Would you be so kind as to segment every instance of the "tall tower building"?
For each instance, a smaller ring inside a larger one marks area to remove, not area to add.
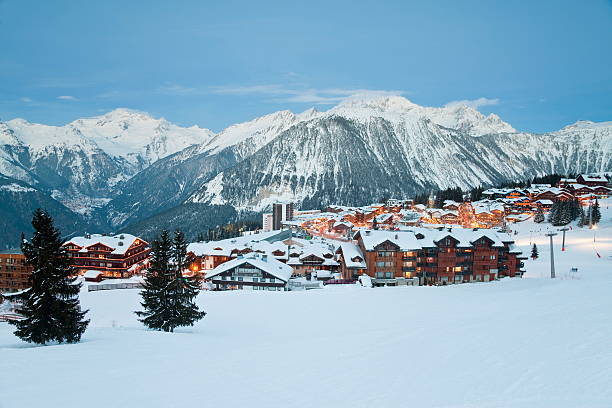
[[[293,203],[274,203],[272,211],[272,226],[273,230],[280,230],[282,227],[282,221],[289,221],[293,220],[294,212]]]

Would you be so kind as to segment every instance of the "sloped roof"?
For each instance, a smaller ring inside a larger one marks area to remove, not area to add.
[[[112,254],[124,254],[134,242],[138,239],[144,242],[142,239],[130,234],[121,234],[113,236],[109,236],[100,234],[92,234],[86,237],[82,236],[72,238],[64,243],[64,245],[73,244],[81,248],[81,251],[85,252],[87,248],[99,243],[111,249],[112,249]]]
[[[293,271],[291,267],[271,257],[254,253],[251,253],[243,257],[233,259],[218,266],[206,275],[206,279],[211,278],[238,266],[248,264],[286,282],[289,280]]]

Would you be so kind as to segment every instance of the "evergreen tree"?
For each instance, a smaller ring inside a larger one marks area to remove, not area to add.
[[[200,275],[184,276],[185,272],[194,259],[187,255],[187,244],[183,232],[177,231],[172,241],[167,231],[163,231],[159,239],[152,242],[152,254],[150,266],[145,278],[145,289],[142,293],[144,311],[135,313],[143,318],[139,320],[150,328],[169,332],[173,332],[176,327],[185,326],[191,326],[207,314],[199,310],[194,300],[200,290],[201,280]]]
[[[173,332],[175,327],[191,326],[206,315],[206,312],[200,311],[194,301],[199,293],[202,281],[199,274],[195,274],[185,275],[185,271],[188,271],[191,264],[194,260],[193,256],[189,256],[187,252],[187,245],[184,235],[181,231],[177,230],[174,237],[172,250],[173,254],[173,278],[168,287],[169,296],[171,300],[171,317],[167,324],[169,331]]]
[[[583,227],[584,225],[588,224],[588,220],[584,211],[581,207],[580,209],[580,212],[578,225],[579,227]]]
[[[566,225],[570,223],[573,219],[572,214],[573,214],[572,203],[571,201],[562,200],[561,203],[560,210],[561,208],[560,214],[559,225]]]
[[[170,311],[168,295],[168,283],[172,278],[173,275],[170,264],[172,248],[172,242],[167,231],[163,230],[159,238],[154,240],[151,245],[152,249],[151,253],[150,266],[145,274],[144,289],[141,293],[142,299],[141,304],[144,310],[135,313],[142,318],[138,319],[149,328],[157,330],[165,330],[167,321],[170,320]]]
[[[535,243],[534,243],[532,247],[531,256],[532,259],[537,259],[539,255],[538,250],[538,249]]]
[[[592,207],[592,221],[593,225],[595,225],[599,223],[601,219],[601,214],[598,201],[596,198],[594,205]]]
[[[536,213],[534,217],[534,222],[538,223],[542,223],[545,219],[544,214],[542,208],[538,207],[536,211]]]
[[[561,205],[561,201],[556,201],[553,205],[549,214],[549,216],[548,221],[552,224],[556,226],[556,225],[560,225],[560,221],[561,211],[560,207]]]
[[[76,272],[70,265],[70,261],[67,252],[63,246],[60,231],[54,227],[54,219],[45,211],[38,209],[33,214],[32,226],[35,230],[31,242],[22,239],[21,249],[26,258],[26,264],[33,266],[33,271],[31,279],[31,287],[19,296],[22,304],[18,311],[26,319],[9,322],[17,327],[15,334],[23,340],[30,343],[45,344],[51,342],[65,342],[72,343],[79,342],[90,321],[83,318],[88,311],[81,311],[78,296],[81,284],[76,282]]]

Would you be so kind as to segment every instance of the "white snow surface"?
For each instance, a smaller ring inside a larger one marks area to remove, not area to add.
[[[358,285],[329,286],[321,290],[293,292],[202,292],[197,301],[209,314],[192,328],[183,328],[173,334],[147,331],[131,312],[140,309],[138,290],[112,290],[80,294],[83,306],[89,309],[90,327],[79,344],[38,347],[23,343],[12,334],[13,327],[0,322],[0,407],[157,407],[391,407],[448,408],[609,408],[612,404],[612,296],[612,243],[611,200],[601,200],[604,223],[596,231],[574,228],[567,232],[565,252],[560,251],[560,236],[555,237],[556,280],[549,279],[548,225],[539,225],[529,221],[514,225],[518,247],[529,254],[531,241],[538,243],[540,259],[526,261],[526,277],[490,282],[437,287],[401,287],[364,290]],[[578,267],[578,274],[569,273],[571,267]]]
[[[207,143],[214,135],[213,131],[195,126],[184,128],[171,123],[163,118],[157,119],[144,112],[121,108],[96,117],[78,119],[64,126],[53,126],[31,123],[22,119],[16,119],[5,122],[2,141],[29,146],[34,152],[43,151],[51,146],[78,146],[87,152],[93,152],[99,149],[112,156],[123,158],[134,164],[143,161],[148,164],[195,144]],[[8,128],[13,132],[6,132]]]
[[[435,123],[445,127],[464,131],[473,136],[479,136],[494,133],[513,133],[518,132],[512,126],[500,119],[498,115],[492,114],[485,116],[476,109],[463,105],[456,105],[440,107],[427,107],[418,105],[401,96],[386,96],[373,99],[349,99],[324,113],[328,115],[338,115],[355,119],[366,122],[372,118],[379,117],[386,119],[397,125],[414,122],[422,118],[430,120]]]

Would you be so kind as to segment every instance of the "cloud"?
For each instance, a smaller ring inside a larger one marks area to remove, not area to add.
[[[484,97],[481,97],[476,99],[470,100],[462,100],[452,101],[446,104],[445,107],[467,106],[472,108],[477,109],[482,106],[486,106],[497,105],[501,101],[497,98],[492,99]]]
[[[61,100],[65,100],[76,101],[77,99],[76,97],[69,95],[62,95],[57,97],[57,99]]]
[[[188,95],[200,93],[198,88],[191,87],[187,87],[179,84],[175,84],[167,83],[162,86],[158,87],[157,91],[164,94],[175,95]]]
[[[22,97],[21,96],[20,101],[26,103],[31,103],[32,101],[32,99],[28,97]]]
[[[400,95],[405,92],[394,90],[347,89],[339,88],[291,88],[276,84],[269,84],[267,85],[239,86],[221,86],[211,87],[212,93],[223,95],[258,95],[267,97],[267,101],[272,102],[306,103],[317,104],[335,104],[350,98],[371,98],[385,96]]]

